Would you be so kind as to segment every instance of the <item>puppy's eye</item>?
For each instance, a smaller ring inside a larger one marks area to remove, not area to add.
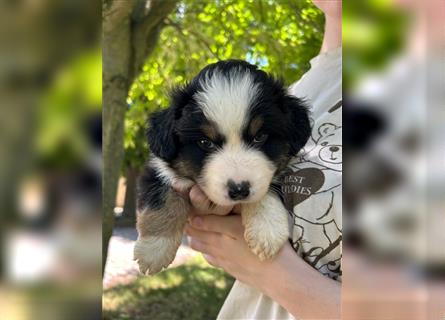
[[[268,136],[267,134],[261,133],[255,136],[253,140],[253,144],[257,145],[261,145],[262,144],[267,140]]]
[[[203,149],[207,151],[210,151],[216,148],[215,144],[211,141],[207,139],[202,139],[198,140],[198,145]]]

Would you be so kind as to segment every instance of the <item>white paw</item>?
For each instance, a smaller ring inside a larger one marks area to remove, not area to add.
[[[286,242],[288,238],[288,232],[262,232],[258,230],[246,229],[244,236],[247,243],[249,247],[254,254],[258,256],[261,261],[267,260],[272,258],[276,255]]]
[[[138,239],[135,244],[134,251],[134,259],[138,263],[140,272],[146,275],[152,275],[161,271],[170,264],[174,259],[181,239],[162,237],[146,237]]]

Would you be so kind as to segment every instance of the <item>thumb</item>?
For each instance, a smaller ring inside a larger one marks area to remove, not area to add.
[[[185,186],[178,181],[177,180],[173,180],[171,187],[171,188],[183,198],[188,200],[189,198],[189,193],[193,185],[191,186]]]

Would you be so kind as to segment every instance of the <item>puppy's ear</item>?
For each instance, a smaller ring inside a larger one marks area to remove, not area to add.
[[[284,100],[284,107],[287,111],[289,116],[288,129],[289,133],[291,150],[290,151],[291,155],[296,155],[305,145],[309,138],[311,134],[311,129],[308,114],[308,108],[304,101],[298,98],[291,96],[286,96]]]
[[[147,133],[148,140],[151,152],[156,156],[167,161],[173,160],[177,151],[178,138],[176,134],[175,127],[176,122],[182,115],[184,107],[187,105],[192,98],[193,94],[193,88],[191,85],[179,86],[171,90],[170,99],[171,100],[169,108],[152,114],[149,120],[149,125]]]
[[[154,155],[164,160],[168,161],[173,159],[176,153],[176,140],[174,130],[174,124],[175,120],[174,113],[171,107],[170,108],[157,112],[151,115],[149,121],[149,125],[147,133],[148,143],[149,141],[150,150]]]

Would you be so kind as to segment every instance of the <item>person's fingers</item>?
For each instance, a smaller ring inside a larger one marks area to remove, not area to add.
[[[232,206],[218,206],[211,202],[200,188],[195,184],[191,189],[189,194],[191,203],[194,208],[195,213],[200,214],[226,215],[232,210]]]
[[[193,227],[189,224],[187,224],[185,230],[186,234],[192,238],[204,243],[212,245],[218,245],[221,234],[213,232],[205,231],[197,229]]]
[[[207,212],[210,206],[210,201],[200,189],[199,187],[195,186],[193,186],[190,191],[189,195],[192,206],[199,211],[206,212]]]
[[[211,265],[215,267],[221,267],[219,263],[218,259],[213,256],[209,254],[203,254],[204,259]]]
[[[195,238],[191,238],[190,245],[191,248],[195,250],[205,254],[209,254],[211,250],[211,247],[207,244],[198,240]]]
[[[173,181],[171,186],[174,191],[178,194],[185,199],[189,200],[189,195],[191,188],[191,187],[184,188],[178,181]]]
[[[208,215],[204,216],[198,215],[191,218],[191,224],[194,229],[203,230],[207,232],[211,232],[220,233],[236,239],[240,238],[243,234],[244,229],[241,222],[241,217],[238,215],[224,216]]]
[[[236,214],[241,214],[241,204],[237,204],[233,207],[232,212]]]
[[[198,209],[192,206],[189,211],[188,214],[189,217],[193,217],[197,215],[213,215],[222,216],[226,216],[232,211],[226,211],[228,210],[223,207],[213,207],[211,206],[209,210]]]

